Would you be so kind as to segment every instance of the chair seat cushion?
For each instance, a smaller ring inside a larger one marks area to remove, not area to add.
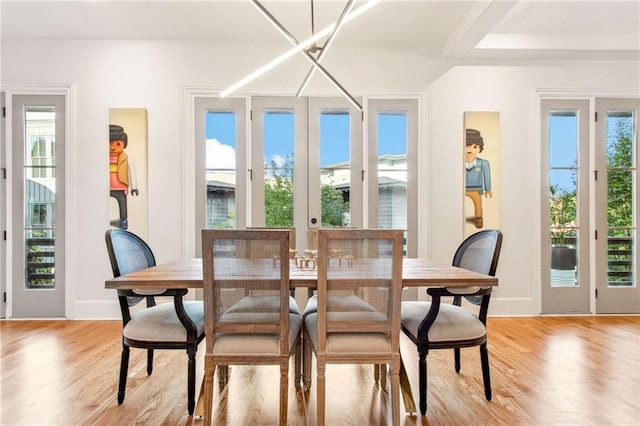
[[[342,332],[338,333],[328,333],[326,348],[328,353],[339,354],[362,354],[363,356],[381,354],[388,354],[391,350],[391,344],[387,335],[380,333],[347,333]],[[318,316],[317,312],[308,314],[304,321],[306,329],[314,349],[317,350],[318,344],[318,329],[317,331]]]
[[[362,311],[376,312],[375,308],[361,298],[353,294],[346,295],[327,295],[327,310],[333,312],[364,312]],[[303,314],[303,318],[306,318],[309,314],[317,312],[317,307],[318,299],[316,294],[308,299]]]
[[[482,322],[472,313],[461,307],[447,303],[441,303],[437,318],[429,330],[428,335],[429,342],[440,342],[472,340],[480,338],[486,334],[486,328]],[[431,306],[430,302],[407,301],[402,303],[401,312],[401,323],[414,337],[418,337],[418,327],[428,312]]]
[[[175,310],[175,306],[173,302],[167,302],[132,313],[132,318],[126,325],[123,330],[123,336],[129,339],[138,341],[161,342],[186,342],[187,338],[187,334],[186,330],[180,321]],[[198,337],[204,332],[204,310],[202,301],[184,301],[183,303],[185,310],[196,326]]]
[[[214,345],[213,352],[214,355],[240,355],[249,355],[254,356],[258,355],[271,356],[278,355],[280,350],[280,342],[279,335],[275,334],[218,334]],[[295,342],[299,338],[302,324],[302,316],[295,314],[289,314],[289,345],[290,351],[294,346]]]
[[[244,297],[224,312],[229,314],[234,313],[261,312],[265,313],[270,312],[280,313],[280,295],[251,295]],[[289,299],[289,313],[300,315],[300,311],[295,298],[291,297]]]

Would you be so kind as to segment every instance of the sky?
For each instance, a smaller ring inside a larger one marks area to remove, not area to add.
[[[206,139],[211,140],[207,152],[216,152],[216,155],[208,155],[208,168],[234,168],[231,158],[235,159],[234,151],[236,147],[235,120],[233,113],[208,112],[206,119]],[[345,114],[323,114],[321,118],[321,167],[341,162],[349,161],[349,116]],[[265,160],[270,161],[274,158],[278,163],[284,156],[293,154],[294,137],[293,130],[294,114],[266,114],[264,135],[265,149]],[[379,139],[379,155],[386,154],[406,154],[406,115],[381,114],[378,119]],[[218,153],[224,153],[229,156],[226,160]]]
[[[559,114],[550,116],[549,128],[550,132],[549,163],[550,169],[550,185],[557,184],[569,193],[575,189],[573,168],[578,159],[578,117],[574,115]],[[208,112],[206,120],[206,138],[211,141],[208,143],[207,168],[235,168],[235,119],[233,113]],[[323,114],[321,118],[321,167],[337,163],[349,161],[349,116],[345,114]],[[285,155],[293,154],[293,114],[276,114],[272,113],[265,116],[265,161],[275,160],[277,164],[282,164]],[[378,116],[379,146],[379,154],[406,154],[406,144],[397,141],[406,141],[406,115],[382,115]]]

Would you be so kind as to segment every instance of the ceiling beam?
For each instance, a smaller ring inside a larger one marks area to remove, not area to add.
[[[497,0],[492,0],[484,2],[476,2],[450,35],[443,45],[442,56],[443,59],[449,59],[464,58],[469,51],[475,48],[480,41],[487,35],[518,2],[518,0],[513,1]]]

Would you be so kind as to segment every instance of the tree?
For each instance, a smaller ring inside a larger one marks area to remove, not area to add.
[[[607,186],[608,190],[607,219],[608,227],[631,227],[633,223],[633,176],[629,168],[633,166],[632,162],[633,156],[632,120],[620,118],[613,118],[615,123],[609,130],[607,149]]]
[[[272,227],[293,226],[293,161],[291,156],[286,156],[283,164],[279,165],[273,160],[264,168],[270,172],[265,179],[264,195],[265,199],[265,226]],[[326,183],[321,183],[321,218],[323,226],[342,226],[345,214],[349,212],[349,203],[345,200],[341,191]]]
[[[293,226],[293,164],[291,156],[286,156],[284,164],[279,168],[273,159],[269,166],[265,165],[265,170],[270,170],[270,174],[266,177],[264,190],[265,208],[265,226],[272,227],[284,226],[287,227]]]

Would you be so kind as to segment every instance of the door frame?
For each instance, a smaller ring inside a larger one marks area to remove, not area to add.
[[[27,95],[38,96],[59,95],[64,97],[65,109],[65,146],[64,165],[65,169],[63,186],[65,194],[64,237],[64,247],[65,259],[73,258],[72,242],[75,241],[75,231],[71,224],[77,223],[74,193],[71,182],[76,174],[75,164],[72,160],[75,156],[73,103],[74,95],[74,89],[73,84],[63,83],[46,83],[40,84],[12,82],[0,85],[0,91],[5,94],[4,105],[6,112],[4,134],[6,141],[11,141],[13,136],[11,120],[13,103],[12,99],[14,95]],[[7,170],[6,189],[5,222],[8,238],[4,241],[5,247],[12,247],[14,242],[12,230],[14,225],[12,211],[12,204],[14,183],[12,177],[12,143],[6,143],[4,155]],[[72,296],[75,292],[75,287],[76,278],[75,273],[70,266],[70,262],[66,261],[61,267],[65,278],[64,317],[68,319],[74,319]],[[13,255],[11,250],[5,250],[4,255],[5,268],[3,278],[7,284],[13,282],[14,273],[12,269],[13,261]],[[13,318],[13,291],[12,286],[6,285],[6,318]]]

